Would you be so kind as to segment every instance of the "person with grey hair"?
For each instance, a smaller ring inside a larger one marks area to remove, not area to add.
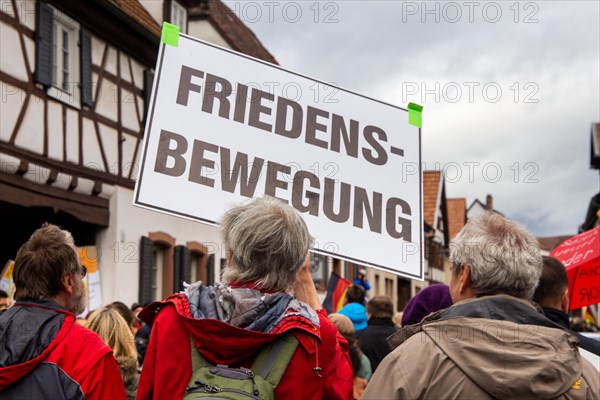
[[[205,287],[201,281],[187,286],[184,292],[172,295],[163,302],[150,305],[139,314],[152,328],[138,390],[138,399],[182,398],[193,393],[228,390],[223,383],[208,383],[222,378],[199,378],[207,373],[201,365],[218,366],[225,376],[233,376],[244,370],[253,380],[255,398],[311,398],[352,399],[353,375],[348,352],[348,344],[321,307],[310,272],[309,250],[313,241],[303,220],[297,211],[283,202],[270,197],[264,197],[233,207],[226,212],[221,221],[221,231],[228,256],[222,283]],[[266,368],[259,364],[269,359],[273,365]],[[280,372],[275,378],[269,374],[271,370]],[[271,387],[261,386],[266,379]],[[277,348],[291,350],[278,353]]]
[[[486,212],[476,218],[469,220],[450,245],[451,276],[450,291],[454,305],[429,315],[418,324],[406,326],[388,339],[392,352],[382,361],[363,394],[363,399],[396,399],[455,398],[498,399],[528,398],[561,399],[600,399],[600,388],[598,371],[579,355],[576,338],[547,319],[531,299],[542,270],[542,260],[535,236],[519,225],[494,212]]]

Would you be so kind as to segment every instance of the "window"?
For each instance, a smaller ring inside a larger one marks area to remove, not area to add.
[[[78,37],[79,25],[73,21],[66,18],[62,13],[55,11],[56,16],[53,35],[53,74],[52,78],[53,86],[67,93],[71,93],[74,86],[78,84],[78,75],[79,57],[77,56],[78,44]]]
[[[151,280],[151,296],[152,300],[158,300],[162,299],[162,276],[163,270],[163,251],[162,246],[154,245],[154,254],[152,267]]]
[[[187,33],[187,10],[180,4],[177,1],[173,0],[171,6],[171,23],[180,27],[182,33]]]
[[[42,1],[37,1],[36,6],[36,55],[35,81],[42,84],[46,89],[48,95],[73,107],[80,108],[82,104],[89,107],[93,106],[92,90],[91,33],[81,27],[79,23],[64,13]]]
[[[386,278],[385,279],[385,295],[392,297],[393,297],[393,284],[394,284],[392,279]]]
[[[60,11],[53,9],[54,16],[54,20],[52,32],[52,49],[51,53],[52,67],[51,85],[47,90],[48,95],[62,101],[77,107],[81,107],[80,96],[80,79],[79,75],[80,69],[80,56],[79,47],[80,27],[78,23]]]

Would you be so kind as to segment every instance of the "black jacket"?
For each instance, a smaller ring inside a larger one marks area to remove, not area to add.
[[[368,322],[367,328],[358,332],[357,335],[359,339],[359,346],[362,351],[368,358],[371,364],[372,370],[374,372],[379,364],[391,350],[388,345],[386,339],[398,331],[390,318],[381,319],[377,318],[371,318]]]
[[[570,329],[570,324],[568,315],[560,310],[552,308],[546,307],[542,307],[545,314],[547,318],[559,325],[564,329],[571,333],[578,338],[580,343],[580,347],[596,355],[600,356],[600,341],[592,339]]]

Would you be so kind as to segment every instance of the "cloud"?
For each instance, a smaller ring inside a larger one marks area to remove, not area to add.
[[[508,216],[522,222],[540,236],[574,233],[583,221],[590,198],[600,190],[598,172],[589,170],[590,124],[600,119],[600,3],[586,1],[518,2],[439,2],[344,1],[340,2],[281,2],[269,20],[265,15],[254,22],[244,20],[284,67],[322,80],[335,82],[345,88],[404,107],[410,100],[424,105],[423,160],[428,169],[446,168],[449,175],[454,162],[461,166],[461,179],[448,180],[447,191],[448,197],[466,197],[469,205],[475,198],[484,199],[487,192],[494,195],[496,208]],[[498,180],[491,175],[498,164],[502,174]],[[303,9],[299,19],[290,18],[297,7]],[[253,2],[266,10],[265,2]],[[241,3],[237,13],[244,19]],[[469,171],[476,175],[469,180]]]

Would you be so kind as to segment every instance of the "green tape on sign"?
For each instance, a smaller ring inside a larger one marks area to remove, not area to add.
[[[409,124],[410,124],[419,128],[422,128],[422,114],[423,106],[419,105],[415,103],[409,103],[408,105],[409,117]]]
[[[167,22],[163,22],[162,31],[161,41],[166,44],[174,47],[178,47],[178,43],[180,30],[179,26],[171,24]]]

